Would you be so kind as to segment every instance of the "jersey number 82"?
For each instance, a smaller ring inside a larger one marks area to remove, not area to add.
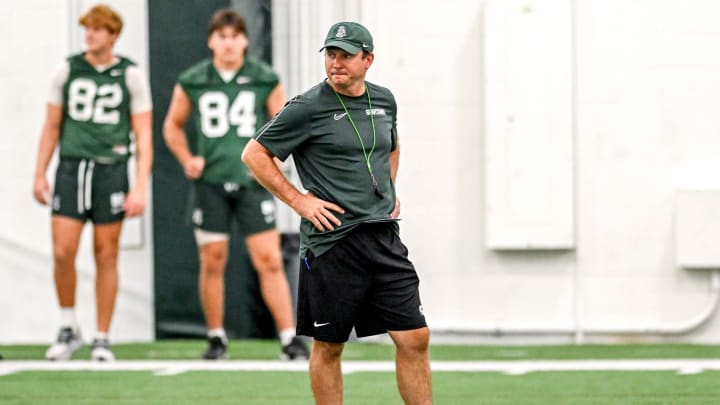
[[[68,104],[68,113],[72,119],[83,122],[92,120],[94,123],[103,124],[118,124],[120,120],[120,113],[116,108],[122,103],[123,97],[122,90],[119,84],[115,83],[111,84],[104,84],[98,87],[94,81],[88,79],[80,78],[71,82],[69,87]]]

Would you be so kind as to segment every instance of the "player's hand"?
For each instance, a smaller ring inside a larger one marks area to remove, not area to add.
[[[294,205],[295,211],[302,217],[310,221],[320,231],[333,230],[334,226],[338,226],[342,223],[333,213],[333,211],[340,214],[345,213],[344,209],[333,203],[315,197],[312,193],[308,192],[299,199]]]
[[[395,202],[395,206],[393,210],[390,214],[391,218],[395,219],[399,217],[400,213],[400,202],[399,198],[396,197]]]
[[[133,217],[141,215],[144,211],[145,205],[145,192],[141,190],[133,189],[127,195],[123,207],[125,213],[125,217]]]
[[[51,196],[49,185],[45,176],[40,176],[35,179],[33,193],[35,198],[40,204],[45,205],[49,204]]]
[[[199,178],[202,174],[205,164],[205,158],[198,156],[194,156],[188,160],[183,167],[185,175],[189,178],[194,180]]]

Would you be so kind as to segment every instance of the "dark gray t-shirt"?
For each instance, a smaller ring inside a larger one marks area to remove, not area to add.
[[[286,104],[283,109],[256,134],[256,140],[282,161],[292,154],[303,187],[319,198],[335,203],[345,210],[344,214],[335,214],[342,224],[331,231],[320,232],[310,221],[303,218],[300,225],[301,241],[301,256],[308,248],[317,256],[325,252],[349,231],[360,223],[378,221],[393,221],[390,216],[395,204],[395,190],[391,180],[389,154],[396,146],[396,102],[391,92],[386,88],[366,82],[367,92],[359,97],[340,96],[347,109],[347,113],[330,85],[323,81],[303,94],[295,97]],[[370,164],[380,191],[384,198],[380,198],[375,192],[365,159],[365,154],[370,154]],[[365,152],[358,136],[349,119],[349,113],[363,141]],[[373,122],[375,129],[375,146],[373,150]]]

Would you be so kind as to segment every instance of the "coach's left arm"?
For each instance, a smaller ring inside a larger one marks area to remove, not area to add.
[[[390,167],[390,172],[391,180],[394,186],[396,185],[396,178],[398,170],[399,165],[399,161],[400,147],[399,139],[397,139],[395,149],[391,151],[389,155]],[[400,201],[396,194],[394,210],[390,213],[392,218],[398,218],[400,214]]]

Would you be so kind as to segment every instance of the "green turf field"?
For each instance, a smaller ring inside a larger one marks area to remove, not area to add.
[[[298,371],[190,371],[176,375],[160,376],[148,371],[21,371],[0,377],[0,404],[312,404],[307,372]],[[432,372],[435,404],[720,404],[720,370],[704,371],[687,375],[680,374],[676,371],[538,371],[516,376],[498,372]],[[557,346],[457,346],[432,345],[431,356],[433,361],[493,361],[514,362],[532,360],[630,359],[720,359],[720,346],[685,345]],[[402,404],[391,372],[357,372],[344,375],[346,404]],[[205,347],[203,341],[168,341],[150,344],[116,345],[114,351],[120,360],[153,360],[159,363],[180,360],[195,360]],[[231,360],[275,360],[279,349],[275,341],[232,341],[230,347]],[[393,347],[379,344],[353,343],[347,346],[344,359],[390,361],[393,357]],[[0,353],[5,358],[0,365],[42,359],[45,346],[0,346]],[[75,354],[77,359],[87,359],[90,353],[85,349]]]
[[[720,345],[664,344],[602,345],[558,345],[524,346],[462,345],[447,345],[431,344],[431,360],[505,360],[542,359],[667,359],[675,358],[688,359],[720,358]],[[121,344],[113,345],[113,350],[118,359],[171,360],[198,359],[206,347],[205,340],[166,340],[161,342],[138,344]],[[238,360],[265,360],[276,359],[279,353],[278,341],[270,340],[240,340],[231,342],[229,349],[230,358]],[[350,360],[393,360],[394,350],[391,345],[372,343],[355,343],[346,344],[343,358]],[[43,358],[47,345],[24,345],[4,346],[0,345],[0,352],[6,360],[39,360]],[[89,350],[86,346],[73,356],[77,359],[89,359]]]

